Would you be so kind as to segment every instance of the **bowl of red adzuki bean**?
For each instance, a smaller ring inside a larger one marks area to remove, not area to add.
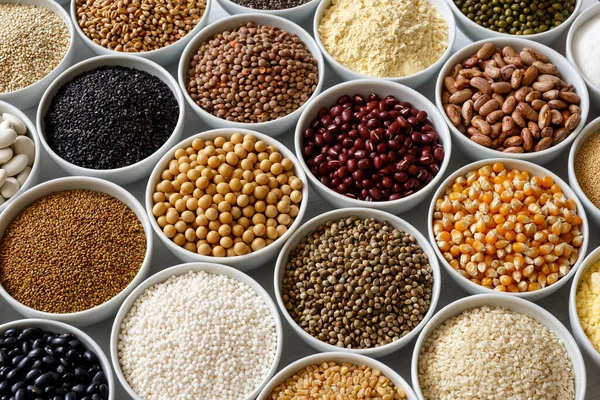
[[[312,186],[319,196],[336,207],[370,207],[394,213],[404,212],[423,202],[439,183],[450,160],[451,146],[451,136],[442,116],[430,101],[414,90],[400,84],[380,80],[366,79],[347,82],[332,87],[315,98],[301,115],[296,129],[295,140],[296,153],[302,167],[306,172]]]

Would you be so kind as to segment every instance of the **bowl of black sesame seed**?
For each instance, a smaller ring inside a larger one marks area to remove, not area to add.
[[[288,240],[282,249],[276,263],[274,275],[275,298],[283,316],[301,339],[318,351],[343,351],[379,358],[397,351],[415,339],[434,313],[441,292],[441,273],[435,253],[425,237],[413,226],[392,214],[374,209],[350,208],[327,212],[304,223]]]
[[[315,11],[321,0],[218,0],[218,2],[225,11],[231,15],[259,12],[270,15],[273,15],[288,19],[296,23],[301,24],[314,15]]]
[[[162,67],[151,61],[129,55],[106,55],[92,58],[78,63],[63,73],[50,85],[42,98],[37,114],[37,126],[42,145],[53,161],[69,174],[96,177],[124,185],[148,177],[158,161],[182,136],[185,116],[185,104],[182,93],[175,79]]]

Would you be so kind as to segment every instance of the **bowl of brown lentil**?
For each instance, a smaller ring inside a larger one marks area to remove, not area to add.
[[[213,0],[197,0],[170,2],[165,3],[151,0],[145,0],[127,3],[126,8],[122,2],[113,1],[100,3],[83,0],[72,0],[70,5],[71,19],[76,31],[84,43],[97,55],[121,54],[125,53],[148,59],[162,65],[167,65],[177,61],[188,42],[207,25]],[[107,15],[115,15],[113,20],[104,17]]]
[[[178,67],[178,80],[187,102],[202,121],[211,128],[226,128],[255,129],[270,136],[277,136],[293,128],[303,111],[321,90],[324,80],[325,68],[322,55],[316,43],[309,33],[291,21],[272,15],[254,13],[231,16],[210,25],[197,34],[189,43],[184,51]],[[279,49],[277,53],[273,53],[272,47]],[[205,90],[201,94],[199,88]]]
[[[244,271],[262,266],[277,255],[282,246],[300,225],[308,203],[308,188],[305,175],[292,152],[271,137],[254,131],[229,128],[207,131],[193,136],[179,143],[160,160],[151,174],[146,191],[146,208],[154,232],[176,257],[185,262],[212,262],[216,260]]]
[[[0,6],[2,10],[0,21],[0,56],[7,61],[3,63],[3,69],[0,73],[0,100],[8,102],[21,109],[26,109],[38,104],[44,92],[51,82],[73,62],[75,38],[74,28],[68,13],[58,4],[52,0],[3,0]]]
[[[13,201],[0,216],[0,295],[18,312],[27,317],[49,319],[69,323],[79,327],[94,324],[114,315],[125,298],[146,276],[150,268],[153,238],[150,223],[141,204],[126,190],[108,181],[87,177],[65,177],[45,182],[27,191]]]
[[[281,251],[276,263],[274,275],[275,296],[281,313],[299,337],[317,351],[341,351],[379,358],[390,354],[409,344],[417,335],[434,313],[441,292],[441,275],[436,255],[425,237],[415,228],[400,218],[382,211],[363,208],[351,208],[327,212],[304,223],[289,239]]]
[[[288,19],[295,23],[300,24],[310,18],[314,13],[320,1],[321,0],[217,0],[224,10],[231,15],[243,14],[260,12],[269,15],[273,15]]]
[[[333,398],[340,393],[344,393],[348,398],[369,398],[376,392],[382,399],[393,400],[417,400],[418,398],[408,383],[396,372],[385,364],[366,356],[344,352],[326,352],[305,357],[296,361],[285,367],[273,377],[258,396],[257,400],[281,400],[309,394],[314,398]],[[368,394],[370,388],[371,395]]]
[[[486,294],[493,290],[507,295],[535,301],[555,293],[574,275],[584,259],[589,240],[589,228],[586,213],[574,191],[559,177],[547,169],[526,161],[511,159],[494,159],[480,161],[464,166],[448,177],[440,186],[433,197],[428,216],[429,239],[440,262],[452,279],[465,291],[472,294]]]
[[[553,315],[540,306],[526,300],[497,294],[470,296],[456,301],[439,310],[422,331],[415,345],[412,359],[411,376],[414,389],[419,399],[434,400],[445,398],[456,400],[484,399],[535,398],[570,400],[584,400],[586,389],[586,367],[580,350],[568,329]]]

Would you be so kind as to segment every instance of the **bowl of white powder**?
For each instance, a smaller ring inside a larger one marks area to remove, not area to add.
[[[591,107],[600,103],[600,42],[598,39],[600,36],[600,4],[596,4],[582,12],[572,25],[567,37],[566,46],[566,53],[567,59],[573,63],[582,75],[586,83],[589,93]]]

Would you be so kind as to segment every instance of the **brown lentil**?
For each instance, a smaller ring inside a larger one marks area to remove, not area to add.
[[[358,366],[350,363],[324,362],[318,365],[311,365],[297,372],[275,388],[268,398],[272,400],[311,399],[362,399],[385,400],[401,400],[407,398],[406,393],[378,370],[364,365]]]
[[[217,34],[209,41],[202,44],[193,58],[188,68],[187,90],[191,97],[201,108],[217,117],[230,121],[250,123],[265,122],[286,116],[303,105],[315,91],[318,81],[318,64],[303,41],[296,34],[291,34],[278,28],[249,22],[239,27]]]
[[[600,131],[589,136],[580,146],[575,157],[574,168],[577,181],[584,193],[588,198],[596,207],[600,208],[600,188],[599,184],[600,180]]]
[[[176,42],[185,36],[198,25],[205,11],[207,0],[76,0],[77,23],[86,36],[99,45],[112,50],[123,52],[144,52],[160,49]]]
[[[361,349],[382,346],[404,337],[422,321],[430,306],[433,283],[432,270],[427,257],[413,236],[391,226],[389,222],[352,216],[335,221],[329,221],[304,238],[291,253],[282,283],[282,295],[285,306],[293,319],[308,333],[322,341],[340,347]]]
[[[17,4],[0,4],[0,58],[2,62],[0,66],[0,93],[10,92],[22,89],[35,83],[45,77],[57,67],[66,55],[70,41],[70,33],[64,21],[49,9],[33,5]]]
[[[25,305],[40,311],[55,313],[71,313],[86,310],[106,302],[122,291],[136,276],[144,260],[146,249],[146,237],[142,226],[135,213],[119,200],[107,194],[86,190],[73,190],[53,193],[39,199],[28,206],[13,219],[0,242],[0,283],[13,298]]]
[[[229,140],[221,136],[211,140],[194,139],[190,147],[177,149],[167,169],[162,172],[161,181],[155,187],[152,212],[166,236],[185,249],[202,255],[219,257],[244,255],[264,248],[282,236],[292,224],[299,211],[302,195],[303,181],[295,176],[293,162],[281,154],[278,149],[248,134],[234,133]]]
[[[469,172],[457,178],[436,201],[433,217],[433,229],[437,245],[447,262],[466,279],[490,289],[506,292],[522,292],[539,290],[554,284],[567,275],[580,256],[579,249],[583,245],[582,220],[578,214],[576,201],[568,198],[550,176],[531,176],[528,171],[509,170],[501,163],[494,163]]]

